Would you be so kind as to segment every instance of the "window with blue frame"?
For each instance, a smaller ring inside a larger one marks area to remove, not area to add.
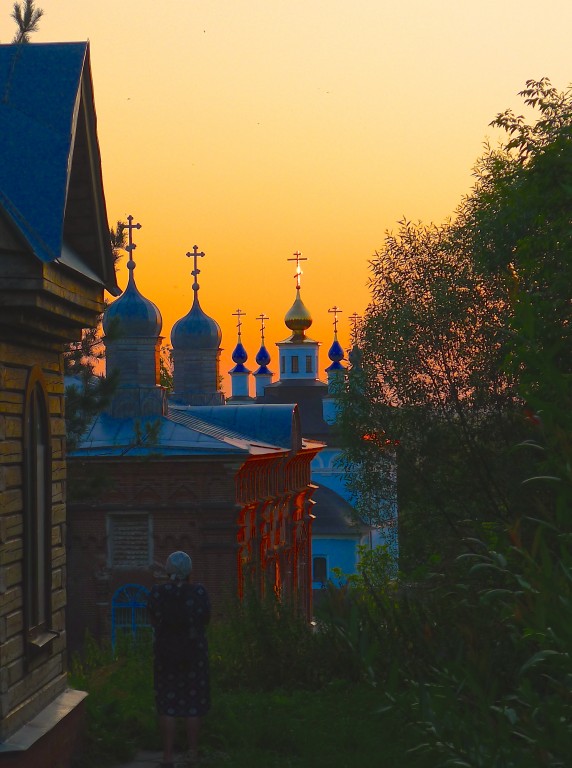
[[[119,638],[126,637],[136,641],[149,634],[151,630],[151,625],[148,617],[147,602],[149,590],[141,585],[133,584],[127,584],[115,591],[112,598],[111,637],[113,649]]]

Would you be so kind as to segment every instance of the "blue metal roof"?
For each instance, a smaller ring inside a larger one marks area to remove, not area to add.
[[[73,457],[94,456],[126,456],[130,457],[147,456],[163,456],[240,455],[281,453],[284,449],[275,445],[255,443],[246,436],[225,428],[211,425],[200,419],[193,416],[184,409],[170,409],[169,417],[152,417],[136,419],[132,418],[119,419],[106,414],[100,414],[82,439],[78,448],[69,454]]]
[[[47,264],[62,255],[63,228],[72,152],[81,94],[81,84],[85,64],[89,59],[89,46],[87,42],[76,43],[0,45],[0,193],[0,202],[37,257]]]
[[[129,418],[119,419],[106,414],[100,414],[82,439],[78,448],[71,456],[95,455],[100,456],[147,456],[155,454],[166,455],[191,455],[241,453],[247,453],[247,447],[229,444],[205,434],[176,423],[164,417],[157,417],[138,419]],[[149,437],[141,439],[141,434]]]
[[[175,323],[171,332],[171,343],[173,348],[177,350],[191,349],[210,350],[218,350],[222,337],[221,329],[217,322],[203,311],[200,304],[196,290],[193,303],[189,312]]]
[[[121,296],[108,306],[103,315],[102,327],[107,336],[113,328],[113,333],[117,339],[130,339],[134,337],[147,338],[156,338],[160,335],[162,327],[162,316],[157,306],[151,301],[142,295],[137,288],[134,276],[134,264],[131,260],[127,265],[129,272],[128,284]]]
[[[187,407],[189,413],[206,422],[227,429],[256,441],[277,446],[291,450],[292,446],[296,408],[296,404],[268,404],[236,405],[227,403],[224,407],[216,406],[191,406]]]

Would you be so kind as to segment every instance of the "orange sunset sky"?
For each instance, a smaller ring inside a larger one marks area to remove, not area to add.
[[[571,0],[432,0],[352,0],[37,0],[46,13],[33,42],[89,40],[108,215],[112,223],[131,213],[144,227],[135,235],[138,288],[160,307],[167,342],[173,323],[190,309],[192,262],[184,256],[196,244],[207,253],[200,265],[201,307],[218,321],[223,331],[222,373],[228,371],[236,338],[235,309],[244,310],[243,338],[252,370],[259,341],[257,314],[268,314],[266,341],[277,372],[276,342],[289,335],[282,319],[295,298],[294,265],[286,261],[298,248],[308,260],[303,264],[302,297],[315,319],[309,334],[322,342],[320,366],[324,371],[333,330],[328,307],[341,306],[339,341],[348,347],[350,313],[362,313],[368,301],[368,261],[400,217],[439,223],[452,213],[471,183],[471,170],[486,138],[497,141],[489,123],[504,108],[523,109],[517,94],[527,79],[547,76],[562,90],[571,82]],[[0,0],[0,41],[10,43],[15,27],[9,16],[13,1]],[[124,258],[117,274],[122,288],[127,280]]]

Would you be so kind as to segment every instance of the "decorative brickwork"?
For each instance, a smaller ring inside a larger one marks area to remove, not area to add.
[[[247,587],[262,591],[269,585],[286,596],[298,598],[302,610],[309,615],[311,586],[309,567],[312,487],[309,483],[309,465],[318,448],[289,457],[232,459],[226,458],[152,456],[140,459],[91,457],[87,459],[69,458],[70,486],[85,491],[68,500],[69,595],[68,630],[70,647],[78,647],[87,630],[100,639],[109,633],[112,594],[127,582],[150,587],[169,554],[178,548],[187,551],[193,559],[193,579],[206,584],[212,599],[214,617],[222,616],[228,601],[241,597]],[[151,553],[155,565],[147,566],[144,552],[134,552],[139,547]],[[122,536],[123,562],[117,547],[117,535]],[[149,544],[144,539],[144,520],[148,520]],[[94,488],[92,498],[86,497],[85,488]],[[300,484],[286,487],[287,478]]]

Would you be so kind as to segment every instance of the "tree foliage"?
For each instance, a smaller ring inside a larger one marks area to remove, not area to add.
[[[346,442],[347,467],[358,465],[362,470],[350,475],[360,514],[374,506],[383,511],[382,499],[392,499],[397,491],[401,529],[402,566],[409,568],[437,553],[447,556],[447,542],[452,540],[451,555],[457,554],[456,539],[470,532],[473,523],[500,523],[515,518],[519,494],[514,491],[515,466],[512,449],[517,438],[523,438],[520,400],[516,397],[514,377],[503,371],[510,312],[509,295],[504,281],[479,269],[454,225],[426,226],[402,220],[397,233],[389,233],[371,263],[371,300],[360,331],[361,367],[350,372],[348,391],[342,396],[341,425]]]
[[[493,300],[484,313],[486,332],[475,346],[487,345],[484,355],[471,355],[471,337],[463,347],[468,353],[454,383],[467,383],[467,371],[474,371],[475,390],[465,388],[459,402],[469,413],[474,394],[480,391],[470,437],[480,456],[485,456],[509,503],[510,516],[500,525],[486,524],[455,562],[457,579],[400,581],[397,592],[375,591],[361,620],[368,632],[382,634],[380,646],[391,649],[391,659],[380,685],[388,696],[387,710],[402,716],[413,752],[426,758],[428,765],[491,768],[561,768],[569,764],[572,751],[572,578],[571,517],[572,505],[572,389],[570,335],[571,288],[572,92],[557,92],[547,80],[529,81],[521,94],[533,114],[529,120],[505,111],[493,123],[506,131],[506,142],[495,150],[488,147],[477,165],[475,187],[460,206],[446,236],[460,265],[464,259]],[[343,408],[347,434],[357,457],[384,453],[400,426],[405,439],[397,447],[398,473],[416,487],[422,502],[415,518],[426,521],[431,499],[422,497],[423,482],[439,481],[432,488],[449,498],[455,473],[466,496],[465,506],[489,519],[492,506],[480,488],[487,478],[479,475],[476,459],[462,460],[460,433],[445,420],[455,411],[447,378],[426,375],[402,383],[399,377],[422,370],[433,349],[415,340],[426,337],[425,294],[409,288],[419,277],[419,237],[404,239],[412,267],[405,291],[392,290],[392,272],[383,265],[391,290],[384,290],[382,304],[369,307],[378,322],[376,336],[371,332],[369,312],[362,327],[363,370],[353,370]],[[504,422],[514,446],[510,453],[490,454],[481,426],[492,413],[495,429]],[[442,413],[449,443],[423,437],[436,422],[435,414]],[[430,305],[440,312],[434,327],[442,327],[443,305],[432,301],[440,283],[431,278]],[[463,268],[449,272],[455,291],[465,284]],[[411,494],[399,493],[407,514],[412,511]],[[369,357],[377,352],[384,365],[368,369]],[[438,272],[443,253],[441,247],[432,250]],[[418,385],[439,383],[435,395]],[[408,395],[419,396],[419,404],[410,409]],[[365,429],[378,440],[362,440]],[[356,430],[351,430],[351,413],[356,416]],[[518,419],[519,400],[526,419]],[[391,246],[383,254],[394,257]]]
[[[23,4],[15,1],[11,15],[16,23],[18,29],[11,43],[21,44],[30,42],[30,35],[38,30],[40,20],[44,14],[43,9],[34,7],[34,0],[24,0]]]
[[[539,81],[529,80],[520,95],[536,119],[529,122],[509,111],[499,114],[492,124],[505,130],[509,140],[498,150],[488,150],[476,168],[477,182],[473,191],[461,205],[458,223],[471,245],[475,259],[488,273],[505,281],[511,296],[512,309],[510,343],[511,370],[518,373],[522,392],[534,411],[545,420],[552,411],[549,405],[560,401],[563,411],[549,429],[552,439],[564,440],[562,427],[570,428],[572,354],[572,89],[558,92],[546,78]]]

